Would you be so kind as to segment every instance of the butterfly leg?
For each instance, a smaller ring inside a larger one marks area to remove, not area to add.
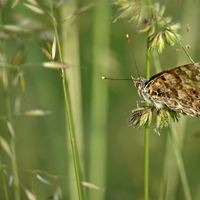
[[[147,102],[143,100],[140,100],[136,101],[137,108],[139,108],[139,103],[143,103]]]

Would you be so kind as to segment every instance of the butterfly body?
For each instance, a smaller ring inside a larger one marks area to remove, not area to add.
[[[166,70],[157,74],[153,76],[148,80],[141,77],[137,78],[132,78],[135,85],[141,98],[145,101],[152,104],[158,110],[162,109],[166,107],[171,110],[189,116],[200,117],[200,63],[196,63],[190,64],[180,66],[170,70]]]

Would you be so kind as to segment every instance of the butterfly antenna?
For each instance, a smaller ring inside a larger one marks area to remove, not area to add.
[[[105,80],[113,80],[117,81],[122,80],[133,80],[129,78],[130,79],[123,79],[111,78],[103,76],[102,79]]]
[[[135,64],[138,76],[140,77],[139,71],[138,68],[134,54],[133,49],[132,47],[130,38],[128,34],[127,33],[126,38],[129,44],[131,52],[133,57],[134,63]]]

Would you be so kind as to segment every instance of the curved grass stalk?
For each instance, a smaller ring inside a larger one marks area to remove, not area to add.
[[[62,83],[64,96],[66,111],[67,120],[69,135],[71,144],[73,160],[75,173],[76,179],[76,183],[77,187],[78,195],[79,200],[82,200],[82,194],[80,182],[80,178],[79,171],[77,155],[76,149],[76,145],[74,131],[73,126],[71,109],[70,100],[70,96],[66,79],[65,71],[63,68],[61,71]],[[58,34],[57,25],[56,21],[54,17],[52,2],[53,1],[49,0],[50,8],[51,8],[52,22],[56,38],[58,49],[60,60],[61,64],[63,62],[63,58],[61,48],[60,42]]]

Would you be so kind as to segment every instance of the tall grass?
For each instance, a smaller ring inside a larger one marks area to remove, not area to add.
[[[78,27],[75,21],[77,19],[73,17],[73,19],[65,21],[62,25],[62,34],[61,32],[62,43],[63,57],[66,62],[72,65],[70,69],[66,70],[66,77],[69,84],[68,89],[69,89],[71,106],[73,123],[74,131],[76,134],[74,139],[77,145],[78,158],[80,167],[79,171],[81,172],[81,178],[84,179],[84,168],[85,164],[84,159],[84,142],[83,138],[84,138],[83,134],[82,103],[81,80],[81,72],[79,51],[79,34]],[[66,16],[66,12],[69,16],[73,10],[74,11],[78,9],[78,7],[75,2],[68,5],[63,5],[61,8],[61,19],[64,19]],[[70,199],[77,199],[77,191],[74,182],[70,182]],[[68,173],[73,175],[74,171],[74,165],[72,160],[70,158],[70,163]],[[67,151],[70,152],[70,148],[67,148]],[[69,153],[68,153],[71,158],[70,153]]]
[[[110,50],[110,21],[109,23],[111,5],[109,1],[103,0],[96,5],[94,9],[93,44],[93,50],[92,73],[92,79],[91,83],[92,87],[91,102],[91,123],[90,127],[89,152],[89,182],[90,182],[104,188],[106,187],[106,177],[107,155],[107,140],[109,132],[107,128],[109,117],[108,118],[109,100],[109,94],[108,85],[102,82],[101,77],[108,73],[109,69],[109,63],[111,63],[109,58]],[[88,194],[88,199],[98,199],[96,200],[104,199],[105,193],[97,193],[96,191],[90,190]]]
[[[12,167],[13,179],[14,193],[14,197],[16,200],[20,200],[20,196],[19,179],[17,165],[17,157],[16,152],[15,137],[13,127],[14,120],[16,120],[11,116],[13,115],[11,97],[9,93],[9,88],[11,84],[9,81],[10,72],[8,67],[4,66],[1,68],[3,87],[4,95],[5,99],[7,118],[5,118],[5,123],[7,123],[8,127],[7,134],[7,138],[9,138],[9,142],[7,143],[5,139],[5,141],[1,139],[1,144],[4,149],[7,153],[12,150],[12,155],[10,154],[11,163]],[[8,62],[6,52],[7,49],[5,40],[4,42],[3,40],[1,43],[1,62],[5,64]],[[4,190],[5,198],[9,199],[7,191],[7,187],[5,184],[3,172],[0,173],[2,174],[2,181],[4,186]],[[0,24],[2,33],[4,33],[3,26],[4,25],[2,19],[3,19],[2,12],[0,14]],[[2,167],[1,166],[1,170],[2,171]],[[3,163],[0,164],[3,165]]]
[[[184,52],[180,51],[175,54],[174,49],[181,46],[168,47],[160,54],[153,54],[150,61],[150,52],[145,34],[134,34],[134,25],[129,25],[123,18],[116,23],[109,20],[115,15],[114,7],[109,1],[103,0],[96,2],[63,2],[59,3],[55,1],[41,2],[28,1],[24,3],[20,1],[9,1],[1,7],[0,20],[0,92],[0,161],[0,198],[8,200],[37,199],[86,199],[90,200],[117,199],[199,199],[199,161],[200,151],[198,135],[192,133],[198,130],[198,119],[193,118],[189,119],[182,118],[171,138],[167,130],[162,129],[159,136],[152,131],[153,121],[144,140],[144,129],[131,129],[126,121],[139,98],[131,82],[114,82],[102,81],[101,76],[110,76],[114,78],[128,78],[135,75],[133,70],[131,53],[125,39],[126,33],[130,35],[141,75],[146,74],[147,80],[150,75],[150,67],[146,71],[144,59],[146,54],[147,65],[163,67],[156,72],[190,62]],[[182,22],[181,41],[184,45],[188,43],[193,47],[188,51],[191,57],[198,61],[198,48],[199,12],[193,13],[194,5],[190,2],[166,2],[166,16],[173,16],[174,21]],[[54,36],[56,36],[56,57],[52,58],[52,44],[55,44]],[[190,22],[191,30],[187,32],[185,26]],[[121,65],[120,72],[116,73],[116,64]],[[143,2],[142,6],[146,11],[150,7]],[[143,161],[144,148],[146,153],[145,165]],[[155,69],[151,67],[151,75]],[[198,11],[198,1],[195,10]],[[178,166],[175,160],[180,161]]]

